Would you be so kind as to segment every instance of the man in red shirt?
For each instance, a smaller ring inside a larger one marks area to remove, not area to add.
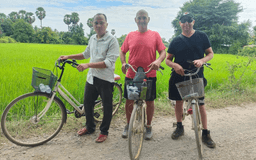
[[[154,100],[156,97],[156,71],[159,67],[161,63],[166,57],[165,47],[160,36],[158,32],[149,30],[147,27],[150,17],[148,17],[148,13],[144,10],[139,10],[136,15],[135,22],[137,23],[138,29],[137,31],[133,31],[128,34],[121,48],[120,54],[120,58],[122,63],[122,71],[126,76],[124,81],[130,80],[134,78],[135,74],[130,68],[126,74],[125,64],[126,64],[126,54],[129,50],[129,56],[128,63],[133,66],[136,70],[139,67],[143,67],[144,71],[148,71],[146,70],[151,69],[153,70],[146,74],[147,78],[152,81],[152,92],[151,90],[152,95],[149,100],[146,101],[147,107],[147,124],[145,138],[146,140],[150,140],[152,137],[152,129],[151,122],[153,117],[154,109]],[[124,92],[124,96],[126,99],[125,110],[126,112],[127,124],[122,135],[123,138],[127,138],[128,134],[128,130],[130,118],[133,109],[133,105],[134,101],[127,99],[127,94],[126,87],[125,85]],[[156,59],[156,50],[159,54],[159,59]]]

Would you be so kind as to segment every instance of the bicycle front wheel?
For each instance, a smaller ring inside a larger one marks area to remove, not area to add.
[[[129,124],[128,137],[129,153],[130,157],[132,160],[136,160],[140,158],[139,157],[141,153],[143,143],[144,135],[145,114],[145,108],[137,105],[135,105],[131,115],[131,118]]]
[[[112,115],[115,115],[117,112],[119,107],[120,107],[122,99],[122,89],[120,85],[116,83],[114,83],[113,90],[113,96],[112,101],[113,99],[112,105],[113,103],[113,108]],[[104,113],[103,114],[104,110],[102,103],[102,101],[100,97],[101,96],[99,96],[95,103],[94,112],[94,117],[95,121],[100,122],[102,121]]]
[[[1,120],[1,127],[3,132],[7,139],[14,143],[18,145],[25,146],[37,146],[47,142],[57,135],[61,129],[66,119],[65,107],[61,100],[56,97],[53,100],[48,110],[46,110],[46,104],[50,99],[50,95],[45,93],[29,93],[21,96],[13,100],[6,108],[3,113]],[[46,112],[39,119],[39,115],[43,113],[45,110]]]
[[[199,159],[202,159],[203,153],[202,141],[201,132],[201,125],[200,121],[201,123],[200,117],[201,119],[198,105],[194,104],[192,105],[193,113],[193,118],[194,128],[196,140],[197,147]]]

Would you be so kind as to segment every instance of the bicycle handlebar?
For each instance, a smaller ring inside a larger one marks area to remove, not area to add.
[[[137,73],[137,71],[132,67],[133,66],[127,63],[125,66],[126,71],[129,67],[130,68],[134,71],[133,72]],[[160,69],[164,70],[164,67],[160,66],[159,68],[161,68],[157,70],[159,71],[163,74]],[[149,73],[152,69],[149,69],[149,70],[145,72],[145,74]]]
[[[212,64],[208,63],[204,63],[201,67],[197,68],[196,72],[192,73],[184,74],[184,76],[192,76],[196,75],[203,66],[205,66],[211,69],[212,71],[213,69],[209,66]],[[194,64],[193,63],[193,62],[188,61],[188,63]],[[192,70],[188,70],[184,69],[184,71],[190,71]]]
[[[75,68],[79,65],[74,58],[72,61],[67,59],[65,60],[61,60],[60,57],[57,61],[58,64],[56,64],[57,67],[61,69],[63,69],[66,63],[70,64],[71,66]],[[64,63],[61,65],[59,64]]]

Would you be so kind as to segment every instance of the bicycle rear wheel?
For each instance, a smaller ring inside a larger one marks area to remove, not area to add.
[[[112,115],[115,115],[117,113],[118,109],[120,106],[122,99],[122,90],[120,85],[116,83],[114,83],[113,90],[113,108]],[[99,96],[95,103],[94,110],[94,117],[95,121],[100,122],[102,121],[104,113],[103,114],[104,110],[102,103],[102,101],[100,97],[101,96]]]
[[[128,137],[129,153],[130,157],[132,160],[136,160],[140,158],[139,157],[141,153],[144,137],[144,133],[145,115],[145,108],[137,105],[135,105],[131,115],[130,123],[129,124]]]
[[[49,108],[43,116],[39,120],[39,114],[44,110],[47,103],[50,99],[50,95],[45,93],[29,93],[21,96],[13,100],[6,108],[3,113],[1,120],[1,127],[3,132],[7,139],[14,143],[18,145],[25,146],[37,146],[47,142],[57,135],[61,129],[66,120],[66,116],[64,104],[62,102],[59,98],[55,97],[52,102]]]
[[[201,123],[200,117],[201,119],[198,105],[194,104],[192,105],[193,113],[193,118],[194,128],[196,140],[197,147],[199,159],[202,159],[203,153],[202,141],[201,132],[201,125],[200,121]]]

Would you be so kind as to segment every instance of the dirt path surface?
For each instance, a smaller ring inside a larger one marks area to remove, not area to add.
[[[129,160],[128,147],[128,140],[120,137],[123,130],[124,121],[119,122],[116,118],[112,123],[108,139],[103,144],[98,144],[94,141],[97,137],[99,133],[99,129],[93,134],[79,137],[74,133],[68,133],[60,132],[60,134],[48,143],[37,147],[21,147],[11,143],[10,142],[4,143],[0,146],[0,160],[51,160],[55,159],[64,160],[82,160],[86,159],[91,160]],[[234,106],[222,109],[216,109],[208,110],[208,127],[211,131],[212,138],[216,143],[217,145],[215,149],[210,149],[204,146],[204,160],[256,160],[256,103],[240,106]],[[179,139],[175,141],[171,139],[171,134],[173,131],[172,123],[175,121],[175,117],[154,117],[153,122],[153,139],[149,141],[144,141],[142,152],[140,159],[143,160],[192,160],[197,159],[197,151],[194,131],[190,129],[192,124],[190,117],[186,117],[185,121],[183,122],[185,126],[185,135]]]

